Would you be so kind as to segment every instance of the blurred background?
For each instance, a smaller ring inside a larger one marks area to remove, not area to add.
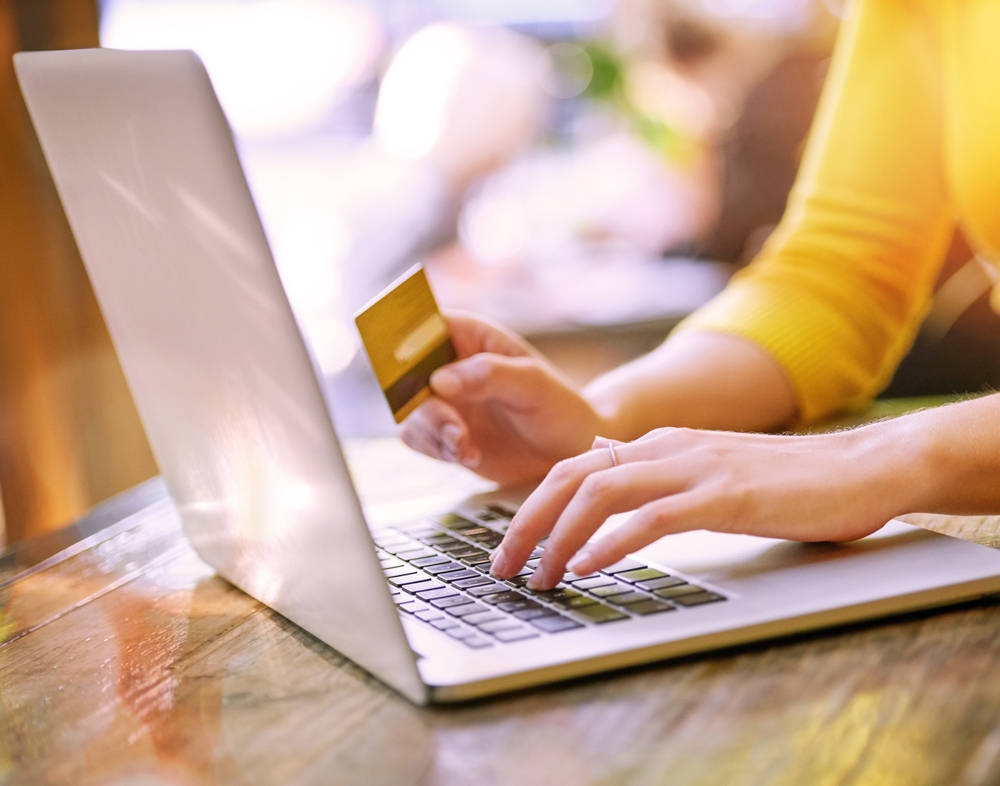
[[[490,315],[527,335],[579,383],[658,344],[677,321],[720,290],[734,270],[751,260],[781,216],[816,105],[845,0],[0,0],[0,259],[9,274],[0,283],[0,472],[11,539],[47,530],[156,471],[15,87],[9,57],[14,51],[96,45],[125,49],[192,49],[202,56],[227,115],[286,290],[326,378],[341,436],[392,434],[395,429],[352,327],[355,311],[416,262],[425,264],[441,305]],[[987,383],[980,363],[963,361],[977,352],[1000,356],[981,277],[958,236],[941,283],[964,275],[889,391],[902,394],[980,389]]]
[[[780,216],[821,86],[838,19],[835,0],[105,0],[101,6],[101,43],[123,49],[193,49],[203,58],[228,116],[287,291],[327,377],[341,435],[388,433],[394,430],[353,330],[352,314],[413,264],[424,262],[442,306],[472,310],[509,324],[555,354],[579,381],[662,340],[671,325],[721,288],[734,268],[750,259]],[[594,332],[615,332],[594,363]],[[585,351],[574,352],[580,334],[588,334]]]

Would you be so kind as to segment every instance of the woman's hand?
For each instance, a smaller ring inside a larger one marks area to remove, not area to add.
[[[542,478],[558,461],[588,450],[596,434],[608,426],[583,397],[553,366],[518,336],[494,324],[466,313],[445,314],[460,359],[432,374],[430,385],[434,395],[404,422],[401,436],[407,445],[432,457],[464,464],[481,475],[506,485]]]
[[[906,457],[897,443],[886,435],[889,424],[879,424],[861,429],[818,436],[778,436],[661,428],[629,444],[597,438],[590,451],[558,463],[519,510],[493,560],[493,574],[505,579],[519,571],[540,539],[549,536],[539,567],[528,583],[531,589],[550,589],[562,579],[567,568],[581,576],[611,564],[667,534],[702,529],[805,541],[848,541],[868,535],[905,510],[905,490],[918,479],[903,471]],[[636,510],[621,527],[593,543],[586,542],[610,515]]]

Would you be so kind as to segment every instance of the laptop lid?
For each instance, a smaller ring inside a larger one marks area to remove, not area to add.
[[[177,505],[187,533],[200,556],[229,581],[297,623],[419,704],[428,699],[376,557],[309,355],[285,295],[236,153],[230,130],[202,62],[193,52],[130,52],[94,49],[17,54],[14,65],[33,121],[160,470]]]

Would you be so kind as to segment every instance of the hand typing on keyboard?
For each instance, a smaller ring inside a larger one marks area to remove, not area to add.
[[[890,421],[860,429],[813,436],[782,436],[674,429],[659,429],[629,444],[598,439],[590,451],[559,463],[522,506],[493,557],[492,573],[502,579],[519,573],[539,539],[548,536],[545,552],[526,586],[542,591],[558,585],[568,569],[579,576],[604,568],[665,535],[688,530],[705,529],[807,541],[841,541],[862,538],[883,526],[888,519],[903,512],[893,494],[873,495],[873,489],[890,490],[909,480],[888,470],[873,487],[873,469],[889,466],[894,447],[881,432]],[[634,510],[635,514],[618,529],[590,544],[588,540],[610,515]]]

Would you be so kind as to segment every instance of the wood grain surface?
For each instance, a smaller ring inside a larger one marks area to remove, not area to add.
[[[990,784],[1000,782],[1000,606],[991,601],[690,658],[458,707],[417,709],[300,629],[213,575],[184,541],[176,517],[153,508],[90,536],[67,557],[0,587],[0,783],[184,786],[188,784],[325,784],[480,786],[723,784],[735,786]],[[440,466],[450,482],[481,488],[481,481],[410,455],[395,443],[368,442],[351,452],[359,476],[368,464],[428,481]],[[998,539],[999,518],[923,517],[916,523],[993,545]],[[366,475],[364,496],[392,503],[401,489],[383,487]]]

